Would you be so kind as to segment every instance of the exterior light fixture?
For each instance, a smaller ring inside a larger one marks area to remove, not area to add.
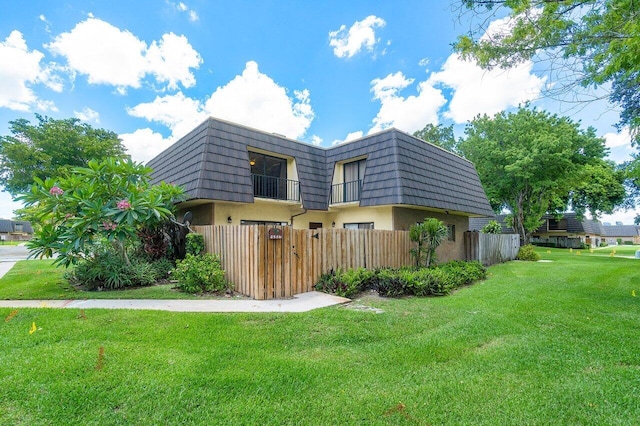
[[[336,224],[334,220],[331,225],[333,229],[334,227],[335,229]]]
[[[232,222],[232,217],[230,216],[228,216],[227,221],[230,225]]]
[[[251,166],[254,166],[256,163],[255,159],[251,159],[249,163],[250,163]]]

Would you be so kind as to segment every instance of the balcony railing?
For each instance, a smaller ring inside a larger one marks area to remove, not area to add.
[[[299,182],[291,180],[263,175],[252,174],[252,179],[254,194],[255,197],[265,198],[279,200],[296,201],[300,201]]]
[[[332,185],[331,196],[331,204],[352,202],[360,200],[361,191],[362,187],[362,180],[357,180],[355,181],[345,182],[340,184]]]

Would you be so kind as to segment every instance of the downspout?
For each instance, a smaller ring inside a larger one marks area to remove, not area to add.
[[[290,225],[293,226],[294,218],[296,217],[304,214],[307,213],[307,209],[305,208],[304,207],[303,212],[293,215],[290,218]]]

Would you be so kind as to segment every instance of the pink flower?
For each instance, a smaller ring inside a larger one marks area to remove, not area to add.
[[[117,208],[121,210],[126,210],[130,208],[131,208],[131,204],[126,200],[122,200],[117,203]]]
[[[60,188],[56,186],[53,186],[49,191],[50,194],[56,196],[63,195],[64,193],[64,191]]]
[[[115,230],[117,227],[118,226],[114,223],[108,221],[104,221],[106,222],[103,222],[103,228],[107,231],[111,230]]]

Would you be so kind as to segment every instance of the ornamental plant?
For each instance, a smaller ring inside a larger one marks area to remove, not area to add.
[[[75,265],[78,261],[90,259],[105,243],[111,246],[120,263],[131,266],[127,251],[128,243],[139,241],[138,234],[141,229],[159,228],[173,217],[172,205],[183,194],[180,188],[163,183],[153,186],[149,183],[151,169],[130,160],[109,158],[102,161],[90,161],[87,167],[74,168],[65,176],[43,180],[36,178],[29,192],[18,197],[27,207],[31,220],[41,225],[28,246],[33,257],[51,257],[57,254],[56,264],[66,266]]]
[[[433,218],[427,218],[421,223],[410,227],[409,234],[411,241],[416,242],[416,248],[411,249],[411,253],[415,260],[418,267],[424,266],[428,268],[435,259],[435,249],[448,237],[448,229],[440,220]]]

